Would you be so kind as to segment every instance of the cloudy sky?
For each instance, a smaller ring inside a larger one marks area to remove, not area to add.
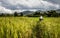
[[[60,0],[0,0],[0,12],[8,12],[12,13],[13,10],[21,10],[19,11],[24,10],[40,10],[38,9],[43,10],[48,10],[55,9],[59,9],[60,7]]]

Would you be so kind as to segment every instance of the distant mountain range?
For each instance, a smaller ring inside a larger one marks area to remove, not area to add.
[[[26,15],[34,13],[34,11],[24,11],[20,13],[23,13],[23,15]]]
[[[60,11],[60,9],[57,9],[57,11]]]
[[[58,13],[60,13],[60,9],[59,9],[55,11]]]

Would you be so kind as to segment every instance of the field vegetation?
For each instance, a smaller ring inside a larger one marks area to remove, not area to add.
[[[0,38],[60,38],[60,17],[44,17],[44,20],[40,21],[39,22],[39,17],[0,17]]]

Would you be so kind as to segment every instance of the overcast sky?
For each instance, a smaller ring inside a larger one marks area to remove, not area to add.
[[[7,12],[12,13],[13,10],[21,10],[19,11],[24,10],[39,10],[37,9],[44,10],[48,10],[55,9],[59,9],[60,7],[60,0],[0,0],[0,12]]]

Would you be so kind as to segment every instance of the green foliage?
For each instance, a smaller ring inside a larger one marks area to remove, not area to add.
[[[60,13],[57,13],[56,10],[52,10],[50,11],[46,11],[48,12],[47,16],[50,17],[58,17]]]
[[[19,16],[23,16],[23,13],[19,13],[22,15]]]
[[[17,11],[16,13],[15,11],[14,16],[18,16]]]

